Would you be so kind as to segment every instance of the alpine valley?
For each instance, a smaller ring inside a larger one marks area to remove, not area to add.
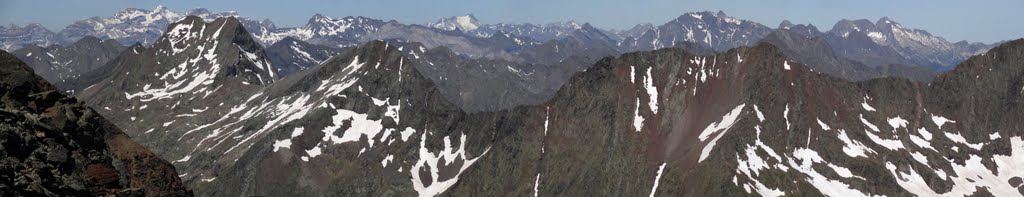
[[[829,30],[786,21],[774,28],[717,12],[690,12],[662,24],[639,24],[630,29],[612,30],[572,21],[547,24],[513,23],[482,24],[472,13],[416,25],[358,16],[335,18],[315,13],[304,26],[282,27],[233,12],[214,13],[201,7],[180,13],[162,6],[152,10],[128,8],[110,16],[80,20],[55,33],[37,24],[0,28],[0,196],[194,196],[1024,196],[1024,90],[1024,38],[994,43],[952,42],[919,29],[908,28],[886,17],[876,20],[840,20]]]

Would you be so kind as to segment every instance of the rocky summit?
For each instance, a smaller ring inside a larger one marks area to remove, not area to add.
[[[33,73],[32,69],[7,52],[0,50],[0,120],[0,191],[0,195],[7,196],[192,196],[191,191],[182,184],[173,166],[134,141],[119,128],[76,99],[68,96]]]

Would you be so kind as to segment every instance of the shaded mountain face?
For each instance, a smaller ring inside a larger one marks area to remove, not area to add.
[[[416,49],[420,49],[419,54],[426,49],[419,46],[410,47],[407,54],[424,76],[432,80],[446,97],[462,109],[469,112],[502,110],[524,105],[534,105],[549,99],[569,77],[588,68],[599,59],[618,54],[614,48],[613,41],[604,33],[588,24],[583,26],[561,39],[548,41],[541,44],[527,45],[515,50],[518,61],[496,58],[475,58],[459,54],[446,48],[425,52],[421,60]],[[511,40],[519,42],[516,38],[506,34],[497,34],[484,40],[508,43]]]
[[[791,57],[795,60],[802,63],[810,68],[820,72],[827,73],[836,77],[852,81],[859,81],[878,77],[880,73],[876,72],[872,69],[854,61],[838,57],[834,54],[826,41],[820,37],[813,37],[807,36],[787,30],[777,30],[766,36],[762,41],[769,43],[780,48],[787,57]]]
[[[580,71],[569,65],[577,63],[551,64],[531,64],[492,59],[476,59],[460,56],[446,48],[427,49],[421,45],[414,44],[397,44],[399,49],[425,78],[430,79],[441,93],[451,102],[468,112],[493,111],[524,105],[538,104],[550,98],[571,74]]]
[[[191,191],[185,188],[172,165],[135,142],[119,129],[91,109],[47,83],[13,55],[0,50],[0,112],[0,156],[0,187],[4,188],[0,195],[9,196],[96,196],[107,195],[130,196],[192,196]]]
[[[608,35],[612,36],[617,40],[624,40],[628,38],[634,38],[632,39],[638,38],[648,31],[655,29],[654,25],[650,23],[641,23],[643,24],[638,24],[633,27],[632,28],[618,31],[614,30],[610,30]]]
[[[318,65],[326,61],[330,58],[341,53],[344,49],[311,44],[291,37],[288,37],[266,48],[266,54],[270,61],[274,66],[277,73],[283,77],[295,72],[308,69]]]
[[[70,46],[52,45],[48,47],[42,47],[34,45],[19,49],[13,52],[13,54],[30,66],[37,74],[48,81],[56,87],[73,95],[75,92],[95,83],[97,80],[84,79],[83,76],[89,76],[85,73],[96,71],[104,72],[109,68],[104,66],[110,61],[118,56],[126,47],[114,40],[101,40],[95,37],[88,36],[79,40]]]
[[[762,41],[769,43],[780,48],[787,57],[791,57],[795,61],[807,65],[810,69],[843,79],[853,81],[859,81],[889,76],[900,77],[918,81],[929,82],[935,77],[935,73],[928,69],[910,66],[898,65],[883,65],[874,67],[870,67],[863,64],[837,55],[833,52],[831,47],[821,34],[813,34],[817,30],[812,27],[802,26],[790,26],[788,31],[786,28],[781,28],[766,36]],[[804,33],[797,32],[802,30]]]

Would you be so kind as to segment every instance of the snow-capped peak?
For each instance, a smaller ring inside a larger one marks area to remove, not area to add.
[[[464,31],[471,31],[475,30],[481,26],[478,21],[471,13],[466,15],[457,16],[446,18],[440,19],[434,23],[429,23],[427,26],[448,31],[453,31],[457,29]]]
[[[457,16],[455,21],[459,24],[460,28],[463,28],[467,30],[475,30],[479,25],[477,20],[471,15],[466,15],[462,16]]]

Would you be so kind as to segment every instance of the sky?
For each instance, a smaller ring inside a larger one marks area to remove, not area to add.
[[[259,19],[270,18],[278,27],[301,26],[315,13],[321,13],[329,17],[362,16],[411,24],[421,24],[450,16],[472,14],[485,24],[500,23],[530,23],[541,24],[565,21],[589,22],[596,27],[608,29],[626,29],[640,23],[662,24],[688,12],[720,10],[733,17],[754,21],[775,28],[782,20],[789,20],[796,24],[812,24],[827,32],[839,19],[867,19],[873,22],[886,15],[905,27],[922,29],[953,42],[964,40],[989,43],[997,41],[1024,38],[1024,10],[1024,0],[984,0],[974,1],[934,0],[930,1],[892,0],[857,0],[853,1],[813,0],[614,0],[479,0],[475,1],[459,0],[295,0],[283,1],[261,0],[227,0],[223,1],[197,0],[0,0],[0,24],[19,24],[39,23],[54,31],[58,31],[74,21],[95,16],[107,17],[124,8],[140,8],[150,10],[161,4],[179,13],[199,6],[215,12],[226,11],[236,11],[241,15]]]

